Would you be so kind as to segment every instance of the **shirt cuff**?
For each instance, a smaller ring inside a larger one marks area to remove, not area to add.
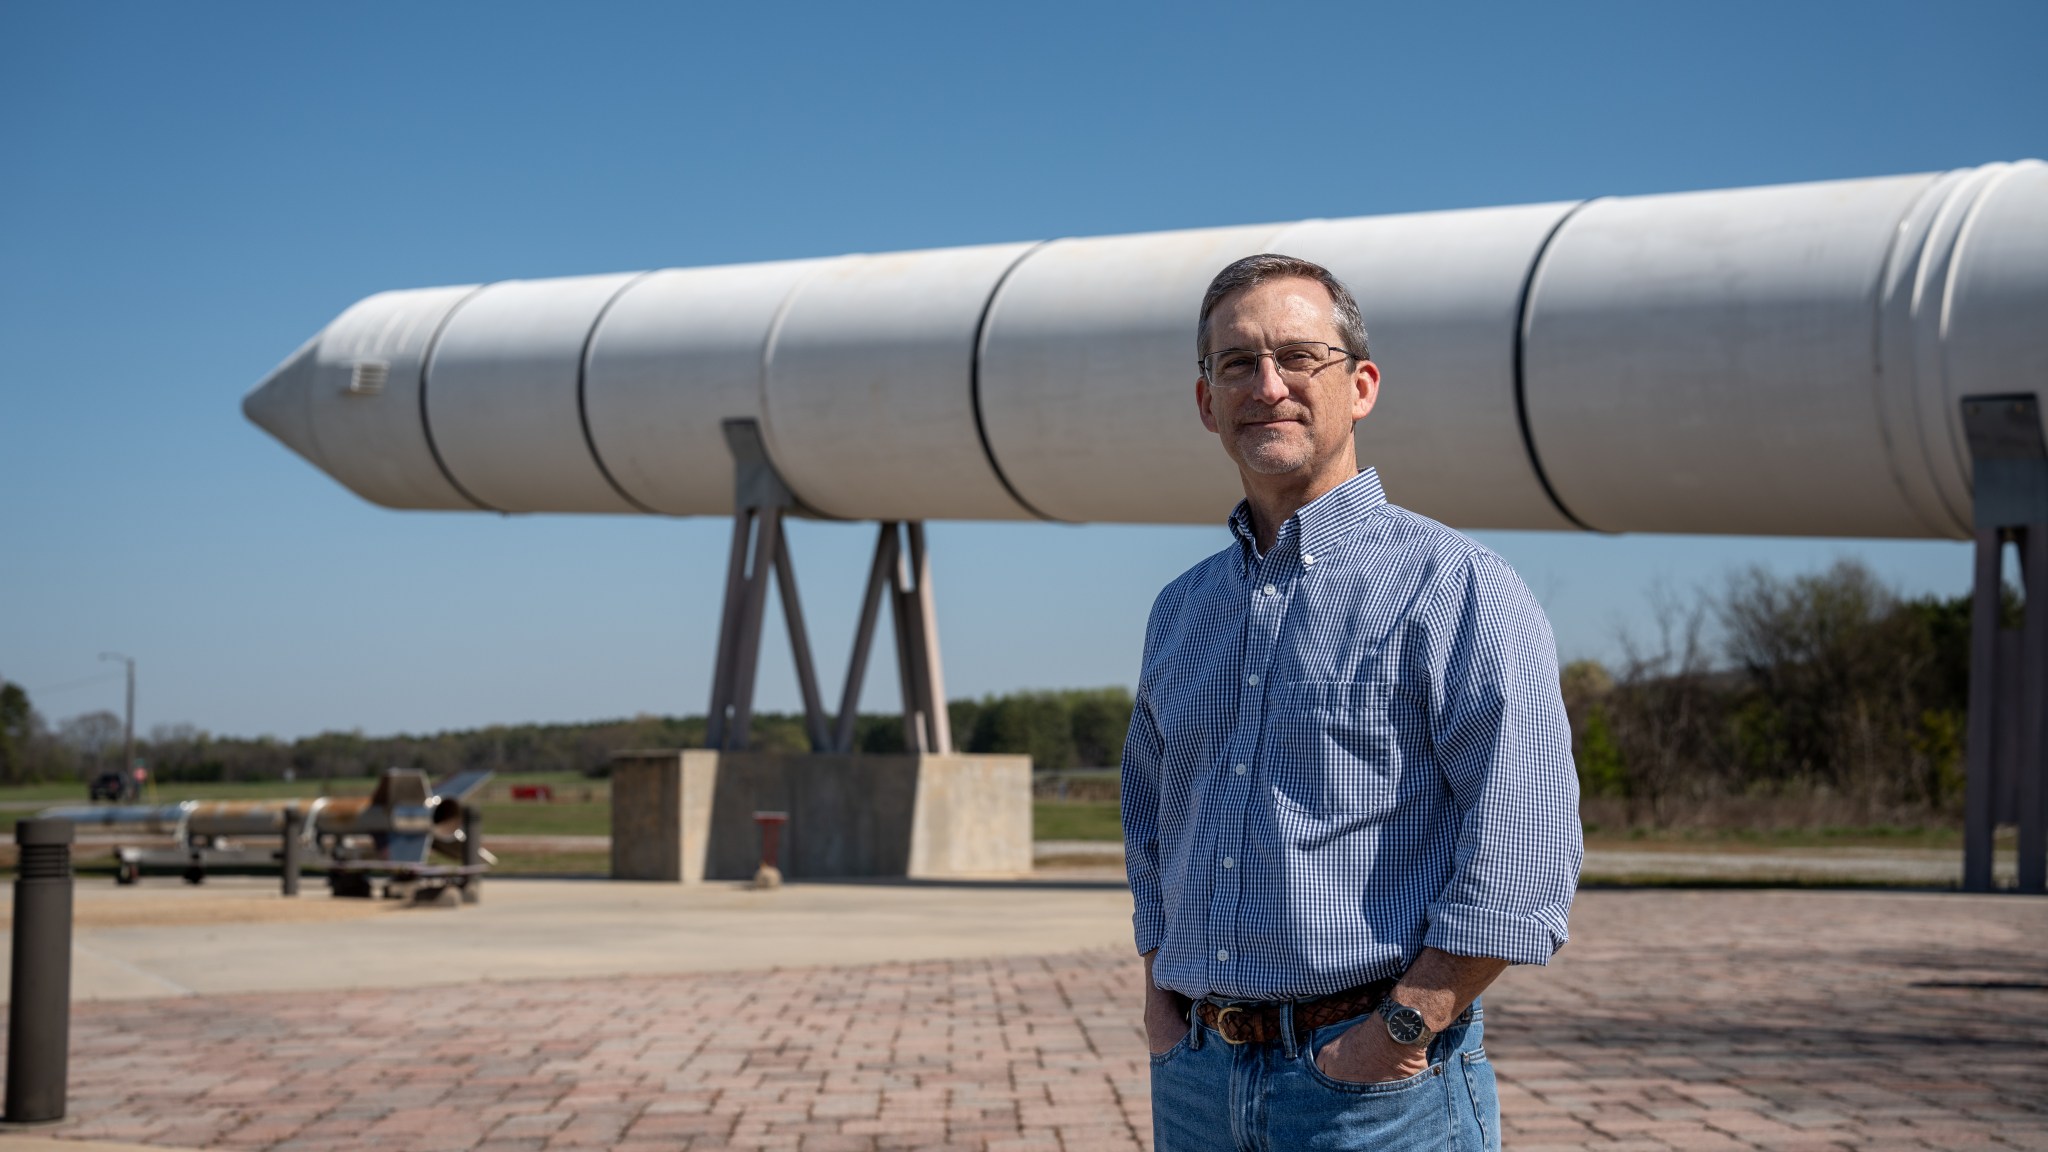
[[[1141,906],[1133,913],[1133,925],[1137,953],[1141,956],[1162,947],[1164,934],[1164,919],[1161,910],[1156,907],[1148,908]]]
[[[1443,905],[1431,909],[1424,946],[1457,955],[1500,959],[1515,964],[1544,965],[1566,941],[1566,934],[1537,916],[1510,913],[1466,905]]]

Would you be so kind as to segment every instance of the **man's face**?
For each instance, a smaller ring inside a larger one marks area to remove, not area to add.
[[[1380,374],[1372,362],[1333,356],[1330,362],[1303,381],[1282,375],[1271,356],[1260,360],[1257,377],[1243,386],[1212,385],[1205,375],[1197,381],[1197,398],[1204,426],[1219,435],[1226,454],[1246,472],[1266,476],[1308,479],[1340,470],[1346,478],[1356,469],[1351,427],[1373,408]],[[1204,351],[1242,349],[1263,352],[1301,341],[1321,341],[1340,348],[1345,342],[1334,319],[1334,302],[1327,290],[1313,279],[1286,278],[1257,285],[1226,298],[1211,314]]]

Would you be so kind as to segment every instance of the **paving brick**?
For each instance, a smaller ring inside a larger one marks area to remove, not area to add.
[[[546,1152],[788,1149],[792,1152],[1119,1152],[1150,1147],[1148,1066],[1135,1016],[1136,961],[1117,950],[1066,956],[366,992],[334,997],[262,994],[78,1005],[73,1018],[71,1124],[50,1137],[269,1152]],[[2023,986],[2048,982],[2048,904],[2007,899],[1897,893],[1616,891],[1583,893],[1573,919],[1574,941],[1548,969],[1514,969],[1487,998],[1486,1041],[1500,1080],[1505,1143],[1519,1152],[1568,1149],[1608,1152],[1927,1152],[1932,1149],[2048,1149],[2048,1098],[2039,1087],[2048,1052],[2048,1000]]]

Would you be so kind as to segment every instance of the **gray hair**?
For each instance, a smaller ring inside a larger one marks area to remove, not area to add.
[[[1342,337],[1346,349],[1355,360],[1370,360],[1365,324],[1355,299],[1346,286],[1324,267],[1308,260],[1276,254],[1267,253],[1241,258],[1221,270],[1211,282],[1202,300],[1197,331],[1198,358],[1207,356],[1207,326],[1213,312],[1227,296],[1276,280],[1295,278],[1312,280],[1324,286],[1334,301],[1332,318]]]

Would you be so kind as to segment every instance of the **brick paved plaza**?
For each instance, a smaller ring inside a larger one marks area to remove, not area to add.
[[[1133,1010],[1140,968],[1123,950],[1057,956],[510,983],[393,991],[220,995],[78,1005],[74,1022],[72,1123],[43,1136],[190,1148],[476,1150],[571,1149],[1126,1149],[1150,1146],[1145,1057]],[[2048,900],[1932,894],[1774,891],[1613,890],[1583,892],[1573,917],[1574,942],[1549,970],[1513,970],[1489,999],[1488,1040],[1501,1077],[1509,1149],[2048,1149]],[[816,962],[830,965],[832,941],[819,939]]]

